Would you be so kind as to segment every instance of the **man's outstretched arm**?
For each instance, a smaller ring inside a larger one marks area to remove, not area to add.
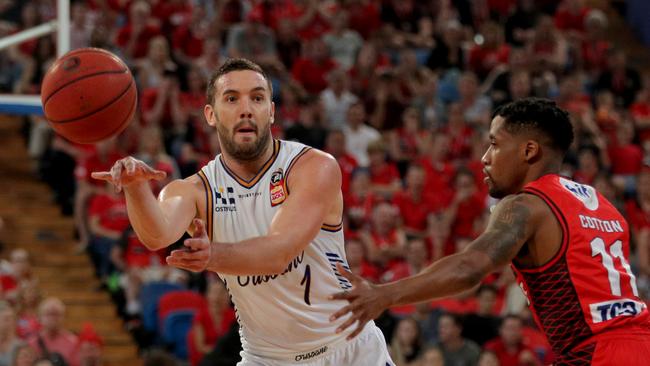
[[[193,271],[209,270],[220,273],[235,275],[272,275],[282,273],[288,265],[317,235],[326,217],[333,209],[333,205],[340,204],[341,196],[340,188],[341,176],[337,162],[330,156],[318,151],[312,150],[300,158],[293,167],[288,178],[290,193],[273,218],[267,234],[234,243],[210,243],[205,234],[198,230],[194,238],[186,240],[185,244],[190,250],[174,250],[167,259],[168,264]]]
[[[343,292],[333,295],[332,299],[344,299],[351,302],[332,316],[332,321],[352,311],[353,315],[336,330],[341,331],[359,321],[357,328],[348,338],[355,337],[362,329],[366,322],[379,316],[383,310],[389,307],[419,302],[449,296],[469,289],[479,284],[485,276],[510,262],[534,233],[536,220],[531,196],[525,195],[507,196],[497,205],[492,213],[486,230],[462,252],[451,255],[435,262],[414,276],[382,285],[374,285],[340,268],[338,269],[355,285],[351,291]]]
[[[128,217],[138,237],[146,247],[152,250],[163,248],[173,243],[180,238],[189,226],[196,213],[196,195],[192,187],[191,178],[173,181],[164,188],[157,199],[153,193],[149,181],[153,179],[159,180],[165,178],[165,172],[153,169],[143,162],[131,157],[127,157],[116,162],[109,172],[92,172],[93,178],[107,181],[114,185],[117,190],[124,190],[127,204]]]

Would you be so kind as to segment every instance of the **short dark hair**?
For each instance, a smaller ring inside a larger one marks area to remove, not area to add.
[[[207,86],[206,97],[207,95],[207,102],[212,105],[213,104],[216,90],[216,81],[222,76],[234,71],[250,70],[261,74],[267,82],[270,94],[273,95],[272,85],[268,76],[259,65],[245,58],[231,58],[226,60],[224,64],[212,74],[209,82]]]
[[[505,121],[505,127],[508,132],[514,134],[530,131],[537,132],[549,138],[548,142],[550,146],[565,155],[574,139],[573,129],[568,113],[557,106],[555,102],[547,99],[537,98],[524,98],[509,103],[497,108],[492,117],[501,116]]]

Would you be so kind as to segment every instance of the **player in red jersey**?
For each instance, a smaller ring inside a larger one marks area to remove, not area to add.
[[[529,97],[509,104],[497,110],[490,126],[490,146],[482,159],[490,196],[502,199],[494,208],[487,229],[463,251],[437,261],[416,275],[399,281],[381,285],[374,285],[339,268],[354,285],[352,291],[336,294],[332,298],[347,299],[350,304],[331,316],[333,320],[351,312],[352,316],[340,327],[340,331],[358,322],[357,330],[350,335],[355,336],[367,321],[378,316],[385,308],[452,295],[478,285],[484,277],[510,262],[528,299],[538,325],[545,333],[557,356],[556,365],[615,365],[636,366],[647,365],[650,359],[650,314],[638,295],[634,277],[629,264],[629,228],[621,214],[601,195],[591,187],[558,176],[563,158],[573,140],[572,128],[567,114],[550,101]]]

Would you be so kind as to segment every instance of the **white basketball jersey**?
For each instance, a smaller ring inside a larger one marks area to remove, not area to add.
[[[345,319],[331,323],[329,317],[348,302],[328,300],[328,296],[351,287],[350,283],[337,272],[335,265],[339,261],[347,268],[344,251],[343,231],[341,223],[323,223],[320,232],[304,250],[288,264],[282,274],[246,276],[219,275],[225,282],[236,309],[243,349],[250,354],[268,359],[286,358],[288,353],[295,353],[297,360],[318,351],[322,345],[337,341],[346,334],[335,334],[335,330]],[[235,242],[267,234],[273,216],[290,193],[286,180],[295,162],[311,148],[299,143],[275,140],[273,155],[264,165],[256,177],[248,181],[239,178],[225,165],[220,155],[200,170],[199,175],[208,189],[206,193],[208,202],[207,229],[212,241],[220,242]]]

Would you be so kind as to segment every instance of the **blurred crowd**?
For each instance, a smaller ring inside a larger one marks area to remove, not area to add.
[[[93,145],[78,145],[53,135],[41,117],[32,116],[25,130],[30,152],[38,162],[40,176],[53,188],[54,198],[65,214],[74,215],[80,250],[89,252],[98,274],[143,350],[158,344],[156,336],[142,327],[143,304],[142,291],[149,283],[166,282],[205,293],[206,307],[197,311],[186,341],[191,365],[198,365],[203,357],[213,363],[237,358],[238,338],[224,290],[215,276],[190,274],[164,266],[165,250],[154,254],[145,249],[129,226],[123,196],[89,175],[91,171],[108,170],[119,157],[132,155],[169,174],[166,181],[151,184],[156,191],[173,179],[190,176],[220,152],[216,131],[206,124],[202,113],[208,76],[228,57],[244,57],[261,64],[272,80],[277,113],[272,128],[274,138],[299,141],[330,153],[338,160],[343,176],[344,218],[347,257],[351,270],[377,283],[411,276],[436,259],[463,249],[485,226],[491,204],[483,180],[481,157],[489,144],[486,136],[493,110],[504,103],[531,95],[553,99],[571,114],[577,136],[561,174],[597,188],[623,212],[630,224],[632,239],[632,262],[641,295],[650,300],[650,74],[628,63],[625,50],[609,41],[609,13],[589,6],[584,0],[327,0],[71,0],[71,47],[100,47],[116,53],[130,66],[139,87],[139,107],[135,119],[121,136]],[[509,269],[491,276],[480,288],[443,301],[391,309],[377,321],[399,366],[458,365],[539,365],[549,363],[554,357],[527,310],[526,302]],[[55,58],[55,39],[47,35],[0,52],[0,91],[12,93],[38,93],[42,76]],[[55,18],[55,0],[1,1],[0,6],[0,35],[8,35]]]

